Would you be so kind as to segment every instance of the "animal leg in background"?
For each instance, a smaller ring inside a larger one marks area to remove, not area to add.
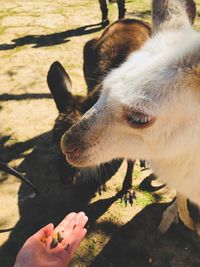
[[[104,26],[107,26],[109,23],[108,16],[108,12],[107,1],[105,0],[99,0],[100,7],[102,14],[102,24],[103,22]],[[126,11],[125,6],[125,0],[117,0],[118,10],[118,19],[123,19],[125,16]]]
[[[108,15],[108,11],[107,4],[106,0],[99,0],[100,7],[102,14],[102,22],[104,25],[105,26],[109,24]]]
[[[117,1],[118,9],[118,19],[123,19],[125,16],[126,11],[125,6],[125,0],[119,0]]]

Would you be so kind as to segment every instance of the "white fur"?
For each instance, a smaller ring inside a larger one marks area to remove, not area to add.
[[[200,34],[194,31],[188,22],[189,21],[185,21],[184,27],[178,27],[173,29],[165,25],[164,29],[153,36],[144,46],[141,50],[130,55],[126,62],[117,69],[112,71],[103,82],[103,90],[99,100],[95,106],[83,117],[89,127],[87,133],[84,133],[84,140],[87,148],[79,156],[79,165],[84,166],[98,164],[115,158],[122,157],[134,159],[137,158],[144,158],[149,161],[155,173],[175,189],[188,197],[194,202],[200,205],[200,174],[199,170],[200,158],[199,148],[200,144],[200,80],[198,80],[198,69],[200,46]],[[136,129],[130,126],[125,118],[125,112],[126,108],[139,110],[156,118],[155,122],[148,128],[140,129]],[[186,20],[185,16],[177,20],[178,23]],[[169,25],[176,24],[176,20],[170,21]]]
[[[118,140],[119,153],[117,157],[124,156],[130,158],[147,158],[150,162],[155,173],[164,179],[170,185],[185,194],[192,200],[200,204],[200,176],[198,172],[198,168],[200,161],[200,153],[198,152],[200,143],[200,113],[199,88],[192,84],[195,75],[192,71],[193,62],[190,62],[191,74],[184,69],[189,67],[180,64],[188,56],[193,55],[193,51],[200,51],[200,34],[188,28],[180,32],[167,32],[161,33],[152,39],[138,52],[131,55],[127,61],[118,69],[110,73],[104,82],[104,90],[102,94],[102,98],[107,95],[106,101],[110,104],[126,105],[133,106],[141,99],[145,99],[152,103],[155,107],[156,123],[149,129],[127,129],[129,136],[121,136]],[[137,143],[144,142],[143,145],[135,145],[135,136],[141,136]]]
[[[200,178],[198,172],[198,168],[200,160],[200,153],[198,152],[200,143],[200,115],[199,88],[194,88],[193,82],[194,76],[193,72],[188,74],[184,68],[189,66],[178,65],[189,55],[195,50],[200,49],[200,34],[195,32],[191,29],[185,29],[181,32],[172,32],[162,33],[152,39],[138,52],[131,55],[127,61],[119,68],[111,72],[103,83],[104,87],[100,101],[96,105],[97,113],[99,108],[107,103],[112,113],[116,113],[120,106],[125,105],[132,106],[137,105],[140,101],[144,102],[143,111],[146,108],[145,101],[151,103],[154,108],[152,111],[156,116],[156,121],[150,128],[144,129],[133,129],[124,123],[120,121],[120,114],[115,115],[116,119],[108,130],[113,135],[106,137],[110,139],[111,147],[104,146],[104,141],[100,136],[102,150],[106,149],[104,160],[108,160],[114,157],[141,158],[145,158],[149,160],[155,173],[164,179],[170,185],[185,194],[192,200],[200,203]],[[110,116],[109,112],[105,108],[106,116]]]

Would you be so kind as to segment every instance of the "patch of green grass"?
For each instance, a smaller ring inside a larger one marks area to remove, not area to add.
[[[97,251],[97,247],[95,243],[94,242],[93,238],[91,237],[87,240],[87,244],[86,247],[87,253],[86,253],[89,258],[88,258],[90,262],[96,255],[97,253],[96,249]]]
[[[134,202],[135,205],[139,205],[142,209],[143,208],[147,206],[156,202],[156,200],[153,194],[150,193],[146,191],[140,191],[140,190],[136,192],[136,198]]]
[[[135,169],[133,173],[133,179],[139,179],[141,175],[141,170],[139,169]]]
[[[13,128],[7,127],[5,129],[6,132],[10,132],[12,129]]]
[[[88,249],[93,252],[95,249],[95,245],[92,239],[88,244]]]
[[[68,3],[65,5],[62,6],[64,7],[68,8],[66,9],[76,10],[76,8],[82,8],[87,9],[87,8],[92,6],[94,5],[93,1],[89,0],[85,0],[80,2],[79,0],[77,3]],[[66,11],[65,9],[65,13],[66,15]]]
[[[118,206],[119,205],[120,208],[125,208],[126,206],[125,202],[124,201],[124,200],[119,199],[115,202]]]
[[[136,192],[136,199],[134,201],[134,205],[137,206],[141,207],[142,209],[151,204],[155,203],[157,201],[157,197],[150,193],[150,192],[138,190],[139,189],[135,190],[137,189],[133,190]],[[116,202],[116,204],[120,206],[122,208],[126,207],[125,201],[120,199],[119,198]]]

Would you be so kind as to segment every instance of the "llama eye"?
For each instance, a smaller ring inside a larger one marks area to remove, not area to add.
[[[137,128],[143,128],[148,126],[154,121],[153,117],[143,113],[139,112],[134,112],[130,114],[128,114],[127,119],[128,122],[132,127]]]

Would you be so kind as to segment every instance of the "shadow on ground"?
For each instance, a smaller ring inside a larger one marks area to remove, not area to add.
[[[23,159],[21,164],[16,169],[21,172],[37,187],[41,194],[41,196],[37,196],[31,199],[32,191],[26,184],[22,184],[18,193],[18,203],[20,218],[16,225],[11,232],[8,240],[0,249],[0,266],[4,266],[9,267],[13,265],[16,255],[24,242],[27,238],[41,227],[50,222],[52,222],[56,225],[68,213],[72,211],[77,211],[84,210],[91,219],[89,223],[90,226],[108,209],[113,202],[117,200],[115,196],[109,199],[98,201],[90,205],[88,204],[90,200],[95,194],[99,185],[98,181],[87,183],[78,180],[75,185],[65,186],[61,185],[58,175],[58,146],[52,144],[52,132],[46,132],[27,141],[15,143],[16,144],[6,145],[13,136],[0,136],[0,150],[1,160],[7,163],[15,159]],[[0,184],[7,180],[10,176],[4,174]],[[26,153],[30,150],[29,154]]]
[[[71,41],[68,38],[76,36],[80,36],[88,34],[94,33],[103,29],[104,27],[101,22],[96,24],[86,25],[78,28],[61,32],[45,35],[29,35],[15,39],[13,39],[11,44],[0,44],[0,50],[9,50],[26,45],[32,45],[33,48],[36,48],[48,46],[52,46],[61,44]]]
[[[162,213],[167,206],[166,204],[152,204],[146,208],[132,219],[131,221],[117,229],[113,233],[110,241],[96,258],[90,266],[91,267],[109,267],[113,266],[120,267],[126,266],[127,267],[148,267],[152,266],[157,267],[196,267],[200,266],[200,241],[198,236],[194,233],[188,230],[182,225],[173,225],[169,231],[164,235],[160,235],[158,231],[158,225],[159,225]]]
[[[5,93],[5,94],[0,95],[0,102],[3,102],[13,100],[19,100],[36,99],[51,99],[52,97],[53,96],[49,93],[28,93],[17,95],[13,94],[9,94]]]
[[[13,266],[16,255],[26,239],[40,228],[52,221],[56,225],[68,212],[84,210],[90,219],[88,226],[89,232],[94,230],[97,226],[95,223],[98,218],[105,213],[108,209],[118,198],[116,195],[106,199],[99,200],[91,204],[89,202],[96,192],[99,183],[85,183],[81,181],[77,181],[75,185],[65,186],[61,185],[58,176],[58,146],[52,144],[52,132],[47,132],[26,141],[7,145],[12,136],[0,136],[0,159],[8,163],[15,159],[23,159],[17,170],[21,172],[39,189],[41,196],[31,197],[32,191],[27,185],[22,184],[18,193],[18,203],[20,218],[16,225],[11,231],[8,241],[0,248],[0,266],[5,267],[9,267]],[[159,236],[158,231],[158,226],[163,212],[167,205],[161,204],[155,204],[146,208],[125,225],[121,227],[111,222],[102,223],[98,224],[99,230],[112,237],[109,242],[94,260],[90,267],[96,267],[100,266],[107,267],[113,266],[140,267],[152,266],[157,267],[200,267],[200,242],[199,238],[196,234],[188,231],[183,225],[173,226],[167,234],[163,236]],[[9,179],[9,176],[4,176],[0,184]],[[7,100],[12,100],[12,96],[7,96]],[[21,97],[29,97],[30,95]]]

